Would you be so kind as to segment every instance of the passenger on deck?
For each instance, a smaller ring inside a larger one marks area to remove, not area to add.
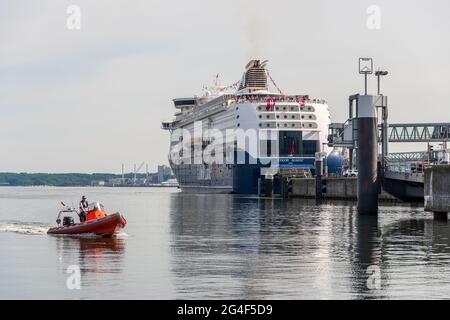
[[[86,221],[86,217],[88,209],[88,203],[87,198],[86,196],[82,196],[82,200],[80,202],[80,212],[79,216],[80,218],[80,222],[84,222]]]

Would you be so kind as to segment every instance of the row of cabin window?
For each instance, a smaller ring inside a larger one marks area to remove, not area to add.
[[[310,115],[309,114],[308,119],[314,119],[314,120],[316,119],[312,116],[314,115]],[[270,115],[268,113],[266,116],[266,119],[270,119]],[[291,115],[291,119],[295,119],[295,115]],[[305,119],[305,115],[301,115],[301,119]],[[283,118],[286,119],[289,117],[286,115],[284,115]],[[276,118],[279,119],[280,117],[280,115],[276,115]],[[262,119],[262,115],[259,115],[259,119]],[[240,116],[237,116],[237,120],[239,117]]]
[[[257,110],[258,109],[260,111],[274,111],[274,109],[277,111],[279,111],[281,107],[283,111],[288,111],[289,108],[289,111],[299,111],[299,107],[297,106],[293,106],[289,107],[285,106],[274,106],[276,107],[270,106],[258,106]],[[314,108],[309,106],[307,107],[303,107],[304,106],[300,107],[300,111],[304,111],[305,109],[306,108],[307,111],[314,111]]]
[[[305,124],[303,124],[296,122],[298,123],[290,123],[290,127],[305,127]],[[274,122],[267,122],[266,124],[265,122],[265,127],[272,127],[271,125],[272,123],[275,124]],[[283,127],[287,128],[288,127],[289,127],[288,123],[282,123]],[[313,124],[311,123],[309,123],[308,126],[309,128],[313,128]],[[263,123],[259,123],[259,127],[263,127]],[[280,123],[278,123],[277,122],[276,127],[280,127]],[[240,125],[241,124],[238,124],[238,128]]]

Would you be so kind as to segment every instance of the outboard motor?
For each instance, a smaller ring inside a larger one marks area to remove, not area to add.
[[[75,224],[73,217],[64,217],[63,220],[63,226],[70,226]]]

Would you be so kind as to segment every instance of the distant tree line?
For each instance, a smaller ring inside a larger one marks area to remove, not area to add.
[[[44,186],[42,185],[51,186],[89,186],[96,181],[107,181],[116,178],[121,178],[121,175],[105,173],[96,173],[92,174],[74,173],[53,174],[43,173],[0,173],[0,186]],[[132,178],[133,174],[131,173],[127,173],[124,178]],[[145,174],[138,174],[137,177],[141,178],[145,177]]]

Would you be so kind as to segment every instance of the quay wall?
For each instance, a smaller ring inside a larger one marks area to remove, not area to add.
[[[424,177],[424,205],[426,211],[441,212],[443,213],[450,212],[450,165],[433,165],[425,168]]]
[[[357,177],[328,177],[326,180],[326,193],[323,193],[323,199],[334,199],[357,200]],[[315,192],[316,182],[314,178],[292,178],[292,191],[288,196],[295,197],[300,197],[315,198]],[[383,191],[379,195],[379,200],[390,201],[397,201],[396,198]]]

